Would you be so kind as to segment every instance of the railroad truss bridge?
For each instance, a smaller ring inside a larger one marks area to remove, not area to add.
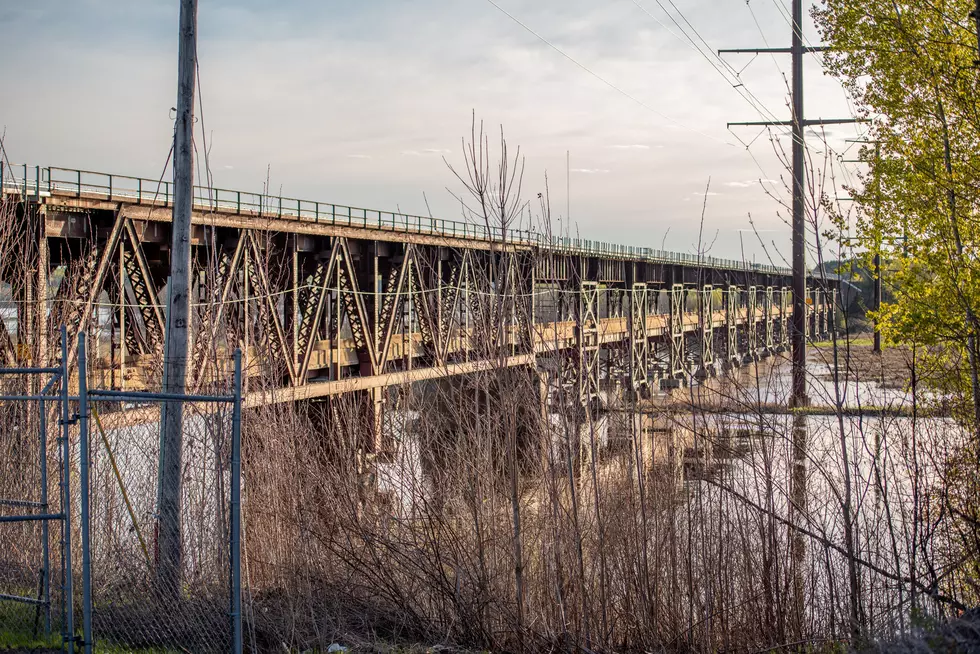
[[[639,394],[652,387],[669,388],[779,351],[787,346],[792,308],[789,269],[591,241],[280,197],[195,187],[192,245],[194,319],[189,387],[197,390],[226,375],[230,348],[242,347],[246,364],[246,407],[355,393],[365,393],[380,415],[388,387],[521,365],[561,375],[583,401],[596,396],[604,380],[616,380]],[[7,238],[14,247],[0,245],[0,280],[10,285],[17,318],[0,321],[0,365],[45,364],[58,355],[54,335],[63,323],[71,336],[88,331],[96,373],[105,387],[156,387],[160,378],[169,259],[172,183],[53,167],[8,166],[1,173]],[[808,328],[812,337],[833,329],[837,291],[813,280],[808,295]],[[555,366],[556,357],[572,364]]]

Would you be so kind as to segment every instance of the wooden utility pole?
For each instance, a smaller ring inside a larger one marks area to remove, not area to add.
[[[792,39],[790,48],[719,49],[718,54],[790,54],[792,61],[791,92],[792,121],[780,121],[731,122],[727,126],[789,126],[792,130],[792,248],[792,294],[793,312],[790,331],[792,350],[792,386],[791,403],[796,406],[807,405],[806,362],[807,291],[806,236],[805,164],[805,129],[810,126],[865,122],[857,119],[828,119],[806,120],[804,113],[803,54],[824,51],[826,46],[803,46],[803,0],[792,0]]]
[[[183,394],[185,390],[190,322],[189,310],[191,217],[193,198],[193,109],[195,93],[196,57],[197,0],[181,0],[179,22],[178,91],[174,149],[174,190],[171,245],[163,377],[163,393]],[[182,559],[181,515],[182,421],[182,401],[167,401],[162,405],[158,492],[158,554],[157,581],[162,594],[177,599],[179,594]]]

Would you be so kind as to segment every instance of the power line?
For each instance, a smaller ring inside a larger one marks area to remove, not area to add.
[[[807,244],[806,231],[805,160],[807,152],[805,140],[805,131],[807,127],[815,125],[854,123],[855,119],[806,120],[804,113],[803,55],[821,49],[804,45],[802,24],[803,20],[803,0],[793,0],[791,28],[791,48],[761,48],[730,50],[729,52],[760,54],[790,53],[792,57],[791,104],[793,118],[789,121],[732,123],[728,125],[767,125],[790,126],[792,130],[792,151],[791,162],[793,183],[792,202],[792,240],[793,304],[794,312],[791,331],[792,341],[793,381],[792,403],[801,404],[807,403],[806,382],[806,332],[804,318],[806,307],[806,283],[807,271],[806,258]],[[778,0],[773,0],[777,7],[782,8]]]
[[[680,31],[686,39],[680,37],[657,17],[636,0],[631,0],[638,8],[664,28],[673,36],[702,56],[715,71],[762,117],[775,118],[775,114],[756,96],[746,87],[733,67],[724,60],[716,55],[713,48],[708,44],[679,9],[671,2],[677,13],[686,24],[690,26],[699,39],[708,49],[708,54],[701,48],[659,0],[655,0],[657,4]],[[713,57],[731,72],[726,73],[710,58]]]
[[[813,45],[803,32],[801,24],[800,29],[800,36],[803,42],[806,47],[805,54],[810,54],[820,65],[822,69],[826,66],[823,58],[820,53],[826,50],[825,48]],[[780,0],[772,0],[784,21],[793,30],[793,23],[790,16]],[[841,88],[848,106],[848,112],[853,118],[856,113],[852,103],[855,100],[846,87]],[[860,133],[855,125],[855,132],[860,138]],[[747,7],[749,4],[750,0],[746,0]]]
[[[750,14],[764,44],[767,49],[771,47],[765,34],[751,5],[751,0],[746,0],[746,6]],[[787,93],[790,92],[788,80],[786,78],[785,72],[783,71],[776,58],[774,53],[770,53],[770,57],[780,75],[783,79],[786,86]]]
[[[738,72],[730,73],[734,80],[730,79],[728,74],[717,66],[703,49],[696,44],[693,39],[664,6],[659,0],[655,0],[667,16],[687,39],[681,38],[673,30],[636,0],[631,0],[637,7],[669,33],[688,47],[698,52],[727,83],[763,118],[776,119],[775,115],[741,80]],[[687,25],[688,24],[708,50],[711,56],[724,65],[729,71],[734,71],[733,67],[721,58],[677,7],[671,1],[672,5]],[[749,148],[738,136],[732,133],[734,137],[742,143],[753,162],[761,173],[760,184],[766,189],[767,180],[771,180],[771,176],[764,168],[759,160]],[[772,195],[778,197],[782,195],[781,190],[773,183],[771,188],[766,191]]]
[[[557,52],[569,61],[601,82],[648,111],[655,114],[677,126],[690,131],[708,139],[734,147],[734,143],[728,142],[689,126],[659,111],[600,75],[574,58],[559,47],[534,30],[511,13],[492,0],[486,1],[524,29]]]

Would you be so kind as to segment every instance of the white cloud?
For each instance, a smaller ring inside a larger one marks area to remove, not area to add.
[[[360,159],[372,159],[372,155],[360,154],[349,154],[348,153],[347,158]]]
[[[607,169],[589,168],[573,168],[569,170],[572,172],[587,174],[603,174],[611,172],[611,171]]]
[[[712,196],[716,196],[721,194],[716,192],[710,191],[706,192],[700,191],[702,192],[695,192],[691,194],[699,197]]]
[[[776,184],[780,181],[771,179],[751,179],[753,180],[737,181],[733,181],[724,183],[724,186],[735,188],[749,188],[758,185],[760,182],[764,184]]]
[[[403,150],[400,154],[404,156],[409,156],[440,155],[449,154],[451,151],[447,149],[429,148],[419,150]]]
[[[649,150],[651,146],[643,144],[620,144],[608,146],[614,149],[625,150]],[[661,145],[656,147],[662,147]]]

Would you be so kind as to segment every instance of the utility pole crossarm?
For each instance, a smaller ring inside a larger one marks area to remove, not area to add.
[[[842,124],[869,123],[871,119],[859,118],[821,119],[807,119],[803,120],[803,126],[806,127],[818,125],[838,125]],[[731,122],[727,123],[727,127],[740,126],[793,126],[793,121],[744,121],[742,122]]]
[[[787,47],[782,48],[749,48],[721,49],[717,51],[719,55],[726,54],[791,54],[794,49]],[[805,46],[801,49],[803,53],[815,53],[828,51],[830,48],[826,46]]]

